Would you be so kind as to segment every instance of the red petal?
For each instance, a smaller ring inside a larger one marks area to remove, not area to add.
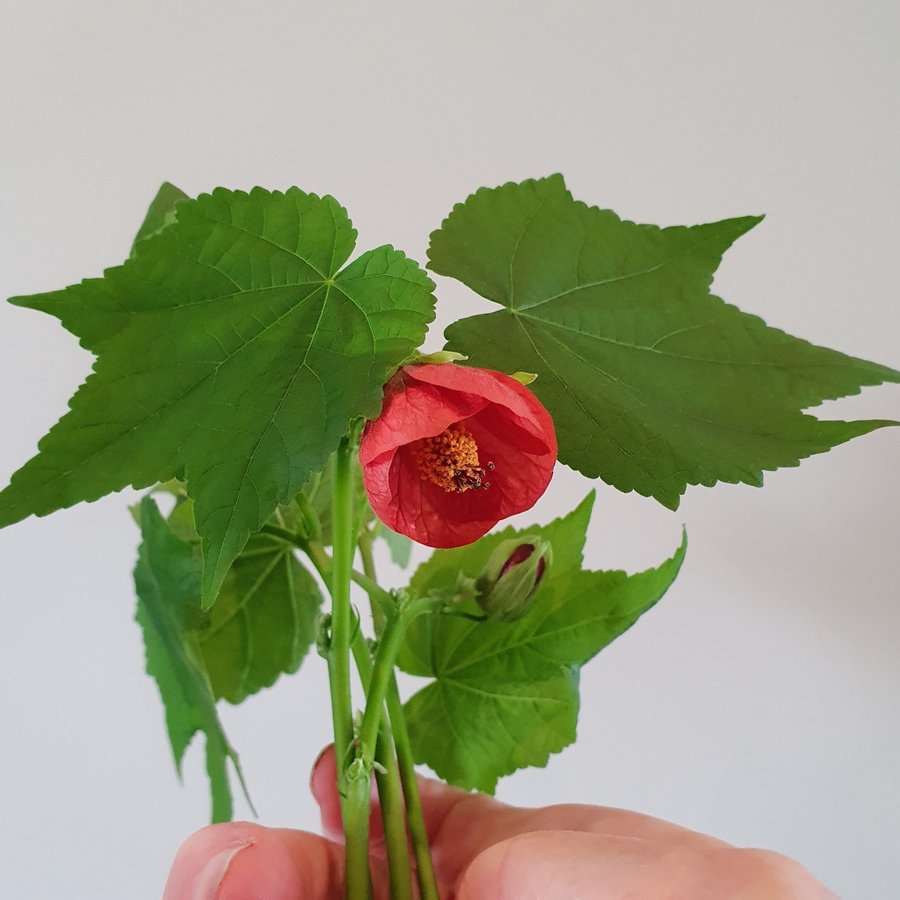
[[[483,409],[489,403],[485,398],[471,393],[444,390],[428,384],[414,381],[409,383],[400,376],[388,385],[382,411],[378,419],[368,423],[360,448],[360,462],[364,466],[385,452],[423,438],[440,434],[454,423],[467,418]]]
[[[519,424],[535,436],[540,437],[555,455],[557,451],[554,426],[550,415],[533,393],[511,376],[495,371],[450,364],[440,365],[429,364],[408,366],[403,369],[404,377],[453,391],[469,392],[506,408],[519,420]]]
[[[496,406],[492,406],[466,421],[479,448],[479,458],[483,466],[489,461],[494,463],[494,471],[489,473],[490,491],[499,495],[499,519],[530,509],[545,491],[551,479],[557,454],[545,449],[543,453],[532,453],[522,449],[516,438],[517,429]]]

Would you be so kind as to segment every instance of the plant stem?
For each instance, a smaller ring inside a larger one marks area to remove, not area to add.
[[[353,449],[350,440],[346,438],[341,441],[334,457],[332,502],[333,558],[331,568],[331,585],[332,605],[331,638],[328,660],[339,796],[341,800],[345,841],[345,888],[347,900],[366,900],[370,895],[368,860],[368,776],[350,754],[354,739],[349,657],[353,624],[350,602],[350,576],[355,545],[352,482]]]
[[[392,900],[413,900],[403,791],[396,757],[393,748],[393,739],[387,716],[383,714],[375,751],[376,774],[386,846]],[[296,546],[304,551],[329,589],[332,583],[333,562],[324,547],[316,541],[304,539],[282,529],[280,533],[269,533]],[[367,694],[372,675],[372,661],[368,646],[361,632],[356,630],[352,640],[351,647],[363,687]],[[393,597],[370,578],[357,572],[352,572],[350,577],[360,582],[371,596],[377,596],[384,611],[393,609]]]
[[[416,872],[420,900],[440,900],[430,850],[430,846],[416,777],[415,764],[401,700],[395,674],[392,667],[387,687],[386,706],[406,809],[406,821],[416,863]],[[364,573],[378,591],[382,590],[377,584],[371,535],[364,531],[359,543]],[[376,604],[385,605],[383,598],[377,598],[370,593],[374,619]]]
[[[386,847],[392,900],[413,900],[404,800],[398,765],[393,746],[393,739],[387,716],[382,714],[375,754],[375,768]],[[361,633],[357,632],[352,643],[352,650],[360,676],[367,693],[372,676],[372,661],[367,644]]]
[[[377,583],[375,572],[372,542],[372,537],[368,530],[363,530],[359,537],[358,544],[364,572],[366,577]],[[371,607],[376,637],[380,637],[385,624],[385,614],[382,608],[384,603],[372,602]]]
[[[348,886],[354,866],[351,860],[351,851],[360,846],[368,847],[370,779],[375,760],[380,731],[384,735],[384,704],[397,653],[406,630],[415,617],[431,608],[435,601],[429,598],[403,598],[387,621],[377,649],[369,680],[365,710],[356,743],[355,757],[347,767],[347,798],[343,807]],[[406,844],[405,829],[402,841]],[[354,844],[350,844],[351,834]]]
[[[363,761],[367,764],[372,762],[376,739],[389,684],[393,676],[395,660],[402,640],[409,625],[416,617],[432,608],[435,602],[431,597],[407,599],[400,603],[395,614],[388,619],[377,647],[367,698],[366,706],[359,732],[358,744]]]
[[[440,900],[433,866],[424,814],[418,789],[414,758],[396,679],[392,671],[387,693],[386,702],[392,730],[402,786],[405,799],[407,820],[415,861],[420,900]]]
[[[391,670],[387,688],[386,704],[390,725],[383,719],[387,732],[396,748],[396,763],[391,753],[389,763],[380,757],[379,741],[376,745],[376,760],[388,770],[388,778],[393,784],[384,790],[379,779],[379,787],[391,875],[392,893],[399,900],[405,896],[395,884],[395,872],[405,867],[391,861],[400,859],[398,848],[401,830],[397,823],[399,816],[391,813],[399,807],[394,773],[398,771],[405,803],[407,824],[415,858],[420,900],[440,900],[433,868],[424,816],[416,778],[415,763],[395,676]],[[304,551],[326,584],[332,584],[333,561],[322,544],[273,526],[264,526],[263,531]],[[370,541],[369,552],[360,551],[365,573],[351,572],[351,579],[367,592],[374,608],[377,604],[384,611],[393,610],[394,598],[377,583]],[[362,634],[356,633],[352,646],[361,679],[366,686],[371,681],[372,663]],[[404,827],[402,859],[406,860],[406,839]]]

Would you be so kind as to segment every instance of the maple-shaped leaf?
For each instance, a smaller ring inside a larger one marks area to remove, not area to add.
[[[433,614],[419,618],[410,628],[397,663],[409,673],[434,679],[405,704],[415,756],[449,782],[465,788],[493,792],[498,778],[526,766],[544,766],[550,756],[574,741],[579,706],[578,669],[624,631],[661,598],[678,573],[686,548],[686,542],[660,567],[630,576],[620,571],[582,571],[582,550],[594,496],[590,495],[572,513],[545,526],[535,526],[519,531],[509,528],[461,548],[437,551],[417,569],[410,586],[416,594],[436,594],[468,614],[480,611],[459,587],[471,583],[484,571],[492,550],[503,541],[537,535],[553,547],[553,559],[532,599],[528,612],[516,622],[492,620],[481,622],[453,615]]]
[[[216,710],[216,702],[200,650],[189,623],[196,609],[200,586],[200,566],[191,545],[175,536],[151,499],[145,498],[136,512],[143,537],[134,576],[138,600],[136,616],[144,637],[147,672],[156,680],[164,706],[168,733],[177,770],[180,774],[184,755],[195,734],[202,730],[206,739],[205,754],[212,798],[212,822],[226,821],[232,818],[233,803],[226,763],[231,760],[243,785],[237,754],[227,739]]]
[[[297,559],[289,546],[263,534],[253,536],[227,572],[217,604],[206,612],[199,608],[201,564],[190,501],[179,502],[166,521],[149,495],[131,509],[143,534],[134,578],[139,599],[136,617],[143,630],[147,656],[147,669],[157,682],[164,705],[169,738],[178,771],[188,745],[197,731],[204,731],[215,822],[231,817],[232,804],[225,760],[231,759],[243,784],[236,755],[227,740],[215,707],[221,698],[235,704],[276,681],[279,676],[296,672],[314,638],[321,594],[313,578]]]
[[[344,209],[332,197],[319,197],[292,187],[283,193],[254,188],[249,194],[221,189],[174,206],[175,221],[136,243],[133,258],[95,278],[57,292],[13,299],[14,303],[53,314],[97,356],[93,372],[70,401],[70,410],[39,444],[40,453],[18,471],[0,497],[0,526],[100,497],[129,485],[139,488],[181,477],[193,502],[204,558],[202,593],[204,606],[211,605],[234,558],[280,504],[288,504],[312,471],[320,471],[354,417],[377,415],[387,375],[420,345],[433,314],[433,285],[417,264],[389,245],[364,253],[343,269],[354,248],[356,234]]]
[[[728,246],[758,223],[761,217],[742,217],[699,226],[661,228],[624,221],[612,213],[574,200],[558,176],[478,191],[454,209],[431,239],[428,264],[433,271],[456,278],[503,309],[458,321],[446,329],[447,348],[468,355],[470,364],[510,372],[522,370],[540,375],[531,387],[555,418],[561,462],[625,491],[634,490],[675,509],[688,484],[712,485],[719,481],[762,485],[762,471],[799,464],[799,460],[895,421],[822,421],[801,411],[825,400],[857,393],[861,386],[900,381],[898,371],[816,346],[770,327],[709,293],[713,276]]]

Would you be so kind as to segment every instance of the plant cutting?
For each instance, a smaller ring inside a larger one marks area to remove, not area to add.
[[[152,203],[127,261],[79,284],[12,302],[54,315],[96,358],[93,372],[73,396],[68,411],[0,494],[0,527],[129,487],[148,490],[132,512],[142,536],[134,575],[148,671],[158,682],[176,766],[197,732],[204,733],[214,822],[232,817],[231,770],[243,786],[238,758],[216,714],[219,700],[238,704],[299,666],[312,646],[327,662],[349,899],[368,897],[371,784],[377,782],[393,897],[438,897],[413,767],[421,762],[454,786],[491,793],[501,777],[526,766],[540,766],[575,739],[579,670],[665,595],[685,557],[686,537],[659,566],[637,574],[595,569],[584,548],[594,494],[562,518],[517,529],[502,522],[529,509],[551,485],[556,461],[626,492],[636,492],[675,509],[688,485],[762,484],[764,473],[896,422],[821,420],[806,410],[869,385],[900,381],[900,372],[788,336],[710,293],[713,276],[727,247],[762,220],[752,216],[684,228],[639,225],[573,199],[559,175],[477,191],[453,210],[431,237],[426,268],[462,282],[493,306],[448,326],[443,354],[420,354],[438,293],[424,268],[389,245],[355,255],[356,231],[338,201],[299,190],[216,191],[193,199],[166,183]],[[436,549],[400,590],[380,585],[372,545],[382,539],[405,565],[412,541]],[[426,686],[403,701],[396,669],[428,679]],[[353,707],[354,680],[365,703]]]

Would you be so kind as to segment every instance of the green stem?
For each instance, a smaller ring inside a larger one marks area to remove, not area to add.
[[[392,900],[413,900],[409,862],[404,797],[397,760],[393,750],[393,738],[387,717],[383,716],[376,746],[375,760],[379,764],[376,773],[386,845]],[[274,535],[297,546],[306,553],[326,585],[331,585],[333,564],[331,558],[323,546],[315,541],[305,541],[298,535]],[[354,632],[351,647],[363,687],[367,694],[372,676],[372,659],[364,637],[358,629]],[[385,610],[394,608],[393,597],[368,577],[354,571],[350,577],[362,581],[367,592],[378,597]]]
[[[347,769],[347,800],[344,806],[345,850],[348,855],[347,878],[351,876],[350,840],[351,830],[355,846],[368,846],[368,804],[363,815],[362,796],[369,797],[370,779],[375,760],[380,731],[384,734],[384,706],[388,685],[393,675],[394,662],[407,627],[420,614],[432,607],[435,601],[430,598],[402,599],[393,615],[388,618],[376,652],[368,684],[366,705],[356,744],[356,756]],[[353,815],[352,823],[347,820]]]
[[[406,821],[416,863],[416,872],[420,900],[440,900],[436,882],[424,814],[419,794],[414,759],[395,675],[392,668],[387,689],[386,703],[389,723],[391,728],[406,812]],[[372,535],[365,531],[360,541],[360,552],[364,573],[378,590],[383,590],[377,585],[376,573],[372,551]],[[373,615],[377,601],[384,605],[384,600],[371,595]]]
[[[367,578],[376,583],[372,536],[367,530],[363,530],[358,541],[358,545],[364,573]],[[382,602],[373,602],[371,606],[374,627],[376,636],[380,636],[385,626],[385,614]]]
[[[399,771],[405,799],[407,820],[415,861],[420,900],[440,900],[430,850],[426,824],[418,788],[415,763],[403,708],[395,676],[392,671],[387,693],[386,702],[393,735]]]
[[[400,816],[392,814],[393,809],[401,808],[396,787],[397,772],[401,784],[410,838],[412,842],[420,900],[440,900],[437,888],[423,812],[416,779],[415,764],[395,676],[391,670],[386,700],[390,726],[383,720],[396,748],[396,763],[391,753],[389,765],[381,756],[376,744],[376,760],[387,769],[391,786],[385,790],[379,785],[391,877],[392,895],[399,900],[407,895],[401,892],[401,882],[395,882],[395,872],[406,869],[406,829],[396,824]],[[331,584],[333,561],[322,545],[273,526],[264,526],[263,531],[304,551],[326,584]],[[351,572],[352,579],[369,594],[374,609],[377,603],[384,611],[393,610],[394,602],[393,596],[378,585],[369,541],[369,552],[361,551],[364,573]],[[361,679],[366,686],[371,682],[372,664],[363,636],[357,632],[352,647]],[[401,859],[399,847],[402,829],[402,865],[391,861]]]
[[[392,900],[413,900],[404,799],[397,760],[394,753],[392,733],[386,715],[382,715],[375,752],[375,768],[385,839]],[[352,649],[359,673],[367,694],[372,676],[372,661],[366,640],[358,631],[353,640]]]
[[[353,624],[350,600],[350,580],[355,543],[353,516],[352,468],[354,455],[350,441],[344,438],[334,455],[332,503],[333,557],[331,567],[331,585],[332,604],[331,637],[328,661],[339,793],[341,797],[345,840],[345,888],[347,900],[368,900],[370,893],[368,861],[368,777],[351,754],[353,742],[353,722],[349,654]]]
[[[301,491],[297,496],[296,501],[306,527],[306,531],[310,539],[316,541],[320,540],[322,534],[320,521],[316,512],[305,493]]]
[[[303,551],[308,557],[325,583],[330,586],[333,578],[333,561],[325,549],[319,542],[305,539],[300,535],[283,528],[266,524],[260,531],[265,534],[274,537]],[[394,601],[392,595],[375,582],[372,577],[356,570],[351,570],[350,579],[359,586],[373,599],[379,604],[383,615],[387,615],[393,609]]]
[[[364,763],[370,765],[374,757],[374,748],[388,688],[394,672],[394,664],[402,641],[409,624],[419,615],[434,607],[435,601],[429,597],[402,600],[395,614],[388,619],[377,647],[372,674],[367,695],[367,702],[358,738],[359,752]]]

